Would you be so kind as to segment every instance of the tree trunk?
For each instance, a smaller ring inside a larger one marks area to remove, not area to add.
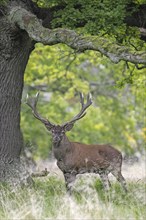
[[[2,180],[11,179],[11,172],[14,178],[16,177],[12,171],[13,167],[15,171],[15,164],[19,170],[20,166],[18,165],[20,157],[20,153],[23,146],[23,139],[20,128],[20,116],[21,100],[23,85],[24,71],[31,51],[32,51],[34,44],[28,36],[26,32],[19,29],[13,24],[13,25],[4,17],[0,17],[0,79],[0,181]]]

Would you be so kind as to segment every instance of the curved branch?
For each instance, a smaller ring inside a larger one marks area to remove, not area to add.
[[[83,52],[86,50],[92,50],[97,51],[109,58],[109,59],[115,63],[117,63],[122,60],[136,64],[146,64],[146,51],[135,51],[129,47],[124,46],[116,44],[116,42],[112,42],[102,37],[94,36],[83,36],[76,33],[75,31],[67,29],[59,28],[51,30],[51,29],[44,28],[41,23],[35,15],[21,7],[15,7],[13,8],[12,8],[9,14],[9,20],[17,25],[21,29],[26,31],[31,39],[37,42],[41,42],[45,45],[52,45],[56,44],[61,43],[65,44],[79,52]]]

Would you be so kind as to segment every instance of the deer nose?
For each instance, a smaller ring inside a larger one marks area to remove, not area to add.
[[[60,141],[60,137],[56,136],[54,137],[53,138],[53,142],[59,142]]]

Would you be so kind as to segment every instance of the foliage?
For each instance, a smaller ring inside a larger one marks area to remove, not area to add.
[[[139,33],[138,29],[132,27],[128,27],[125,23],[125,18],[130,15],[137,10],[142,1],[122,0],[101,0],[80,0],[77,2],[74,0],[53,0],[49,1],[45,0],[41,0],[36,2],[40,7],[50,8],[54,7],[61,8],[54,13],[54,17],[52,23],[52,28],[59,27],[63,27],[67,28],[74,29],[79,26],[78,31],[82,33],[86,33],[96,35],[104,35],[104,37],[115,36],[118,42],[123,43],[131,41],[134,37],[139,38]],[[134,7],[127,10],[128,6],[134,4],[132,3],[136,3]]]
[[[0,5],[5,3],[7,1],[5,0],[0,0]]]
[[[72,197],[66,196],[65,186],[64,182],[60,178],[53,176],[47,178],[35,180],[35,186],[31,188],[16,189],[13,191],[8,187],[0,185],[1,192],[0,197],[0,219],[43,219],[106,219],[108,215],[108,219],[121,219],[121,217],[124,219],[143,219],[146,214],[145,205],[145,186],[141,181],[136,183],[132,182],[128,183],[129,193],[125,195],[120,189],[119,184],[112,183],[112,187],[111,191],[107,194],[103,191],[100,180],[94,180],[91,178],[85,178],[93,181],[86,184],[86,188],[82,189],[83,184],[83,180],[79,179],[73,194]]]
[[[32,59],[29,63],[26,71],[26,75],[25,78],[28,85],[30,82],[33,87],[33,84],[38,85],[44,84],[47,85],[52,85],[48,88],[50,92],[58,90],[58,92],[62,93],[63,95],[68,89],[70,92],[70,96],[74,95],[74,90],[78,90],[78,88],[83,91],[87,91],[88,89],[88,84],[85,80],[83,84],[80,79],[76,78],[76,74],[73,72],[74,64],[72,69],[70,68],[71,64],[75,62],[76,65],[80,65],[80,63],[78,63],[82,60],[78,58],[76,59],[77,54],[76,54],[70,49],[66,46],[59,46],[61,47],[55,46],[51,47],[47,46],[43,47],[41,44],[37,44],[36,47],[35,52],[31,55]]]
[[[110,143],[123,151],[127,153],[135,153],[137,150],[142,152],[144,148],[145,137],[144,133],[145,125],[144,118],[145,114],[145,110],[143,105],[144,101],[145,87],[145,78],[144,69],[138,71],[134,66],[123,63],[115,65],[95,52],[87,52],[83,54],[76,54],[70,49],[63,45],[50,47],[37,44],[35,50],[32,54],[26,70],[25,81],[24,101],[27,93],[33,96],[39,89],[42,90],[40,99],[38,105],[39,110],[44,117],[48,118],[52,122],[60,124],[72,118],[79,110],[79,99],[78,92],[82,92],[86,95],[90,90],[93,95],[93,106],[88,109],[88,112],[85,118],[76,123],[72,131],[67,134],[71,140],[87,143]],[[31,145],[37,148],[35,156],[47,157],[49,152],[52,148],[51,137],[46,131],[43,125],[32,116],[31,111],[26,104],[22,104],[22,118],[21,123],[24,134],[25,141],[31,143]]]
[[[123,24],[125,2],[123,0],[119,2],[120,1],[97,1],[89,0],[84,1],[82,0],[78,1],[79,9],[78,9],[76,5],[76,1],[72,0],[69,0],[65,9],[59,11],[59,14],[58,11],[56,17],[53,22],[53,26],[59,25],[66,26],[72,28],[73,28],[78,24],[82,23],[86,23],[85,28],[88,32],[96,34],[101,30],[109,33],[111,29],[112,31],[117,26],[121,26],[122,22]],[[63,2],[66,3],[66,1]],[[114,3],[114,8],[113,6]]]

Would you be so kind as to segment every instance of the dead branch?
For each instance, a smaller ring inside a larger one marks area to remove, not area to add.
[[[35,172],[30,175],[33,177],[44,177],[48,175],[50,173],[47,169],[46,167],[45,170],[43,170],[39,172]]]

